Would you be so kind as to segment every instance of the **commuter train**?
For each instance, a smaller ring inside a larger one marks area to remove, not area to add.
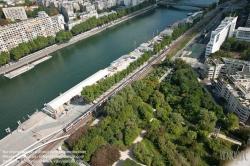
[[[81,121],[91,114],[91,111],[89,111],[82,116],[69,125],[62,130],[65,132],[67,132],[73,128],[75,127],[73,126],[75,126]]]
[[[89,109],[91,110],[89,111],[79,118],[69,125],[62,130],[65,132],[67,132],[73,128],[81,121],[91,114],[95,109],[96,111],[96,108],[100,106],[108,100],[119,91],[129,84],[130,83],[144,72],[161,58],[166,55],[164,54],[162,54],[162,55],[158,57],[153,61],[150,63],[137,73],[128,80],[125,82],[120,86],[113,92],[107,97],[100,101],[99,103],[95,104],[95,106]]]

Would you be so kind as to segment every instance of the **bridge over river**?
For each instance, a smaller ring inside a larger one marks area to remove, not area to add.
[[[211,5],[209,4],[203,4],[189,3],[179,3],[167,1],[161,0],[163,1],[158,1],[157,3],[158,5],[173,6],[188,6],[200,8],[207,8]]]

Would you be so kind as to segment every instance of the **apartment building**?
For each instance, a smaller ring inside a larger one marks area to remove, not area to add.
[[[250,42],[250,27],[239,27],[236,31],[236,36],[235,37],[236,39],[241,41]]]
[[[3,11],[6,18],[13,20],[11,21],[20,20],[24,20],[28,19],[26,14],[25,9],[24,7],[12,7],[8,8],[2,8]]]
[[[95,5],[90,3],[91,2],[86,2],[82,4],[81,5],[81,11],[84,12],[89,12],[97,10],[95,9]]]
[[[214,59],[209,57],[207,58],[206,59],[204,65],[203,74],[209,79],[216,79],[222,76],[226,76],[228,74],[236,73],[236,72],[240,73],[244,73],[247,68],[248,65],[250,65],[250,62],[236,59],[226,58],[222,57],[224,58]]]
[[[234,112],[238,117],[240,121],[245,122],[248,120],[250,112],[250,80],[249,69],[248,67],[246,75],[239,74],[233,75],[229,75],[222,77],[219,78],[216,82],[216,87],[219,96],[224,98],[227,102],[227,107],[230,112]]]
[[[45,37],[50,36],[54,36],[55,38],[56,33],[61,30],[64,29],[64,19],[62,15],[61,14],[51,17],[50,17],[43,11],[42,11],[38,13],[38,17],[33,19],[31,19],[17,23],[8,25],[9,26],[4,26],[0,27],[0,52],[4,52],[3,51],[7,52],[11,49],[17,46],[21,43],[27,42],[36,38],[39,36],[43,36]]]
[[[96,0],[94,3],[96,9],[101,10],[115,6],[117,4],[116,0]]]
[[[225,61],[224,63],[223,59],[218,59],[206,58],[204,65],[203,72],[204,75],[209,79],[215,79],[226,74],[224,72],[226,67],[225,65]]]
[[[237,17],[226,17],[221,23],[211,34],[209,43],[207,45],[205,55],[206,56],[210,55],[210,54],[215,52],[219,50],[223,42],[228,38],[232,37],[234,32],[237,19]]]
[[[64,17],[66,22],[67,22],[72,19],[73,19],[77,16],[75,12],[74,14],[74,10],[73,3],[71,3],[65,2],[67,3],[63,3],[61,7],[61,11]]]
[[[92,17],[94,17],[98,18],[98,13],[95,11],[89,11],[91,12],[87,12],[78,14],[78,15],[80,18],[80,19],[75,21],[73,20],[69,20],[67,23],[67,29],[70,30],[74,27],[74,26],[86,21],[88,19]]]
[[[205,62],[203,70],[204,70],[204,75],[209,79],[213,79],[216,84],[216,88],[218,92],[219,97],[223,97],[227,102],[227,106],[228,110],[237,114],[241,122],[245,122],[248,118],[250,113],[250,90],[250,62],[246,61],[228,58],[224,58],[215,59],[208,57]]]

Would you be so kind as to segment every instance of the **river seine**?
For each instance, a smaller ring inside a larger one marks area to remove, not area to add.
[[[0,139],[6,135],[5,129],[9,127],[14,131],[17,127],[17,121],[20,120],[22,122],[28,119],[27,115],[31,115],[36,109],[40,110],[43,106],[44,103],[47,103],[59,95],[96,72],[101,69],[106,68],[113,61],[119,58],[119,57],[132,51],[136,45],[137,48],[142,43],[152,38],[153,36],[162,31],[170,24],[179,19],[185,18],[189,12],[194,12],[199,10],[197,8],[187,7],[173,7],[169,8],[165,7],[159,7],[159,8],[152,10],[133,18],[113,27],[93,36],[67,47],[53,53],[51,59],[38,65],[33,69],[23,74],[12,79],[7,79],[0,75]],[[181,2],[200,3],[208,4],[213,2],[213,0],[184,0]]]

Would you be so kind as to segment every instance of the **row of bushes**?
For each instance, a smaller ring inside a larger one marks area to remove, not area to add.
[[[124,78],[130,73],[145,62],[148,61],[151,56],[151,52],[145,52],[142,56],[135,61],[131,63],[128,67],[120,72],[118,72],[112,76],[109,77],[102,81],[97,83],[97,84],[90,86],[88,86],[84,87],[81,93],[85,100],[92,102],[104,92],[111,88],[112,86]]]

